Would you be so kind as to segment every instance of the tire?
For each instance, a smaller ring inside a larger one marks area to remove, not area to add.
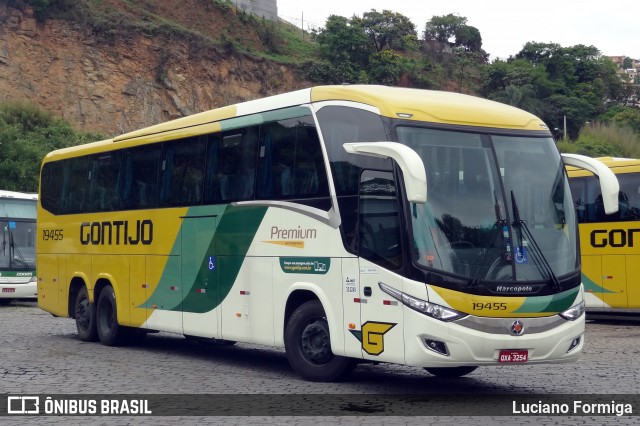
[[[127,340],[129,333],[129,329],[118,324],[117,319],[117,308],[115,294],[113,289],[110,285],[105,287],[100,293],[97,304],[96,315],[97,333],[101,343],[107,346],[117,346],[122,344]]]
[[[343,380],[352,372],[356,365],[356,360],[334,355],[331,350],[329,330],[326,316],[321,304],[317,299],[305,303],[298,307],[291,316],[286,326],[284,339],[287,357],[293,370],[304,379],[316,382],[326,382]]]
[[[479,367],[475,366],[461,366],[459,367],[450,367],[428,368],[424,367],[426,371],[434,375],[439,377],[452,378],[461,377],[466,375],[474,371]]]
[[[84,285],[80,290],[76,298],[75,305],[75,318],[78,335],[82,341],[89,342],[94,342],[98,340],[98,336],[96,322],[96,307],[94,303],[90,303],[88,292],[86,287]]]

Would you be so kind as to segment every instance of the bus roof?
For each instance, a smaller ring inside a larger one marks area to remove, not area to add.
[[[640,159],[613,157],[599,157],[595,159],[598,160],[608,167],[616,174],[623,173],[640,172]],[[568,166],[567,169],[570,177],[592,176],[592,173],[583,169]]]
[[[142,136],[201,125],[240,116],[315,102],[330,101],[347,101],[358,102],[378,108],[381,115],[393,118],[405,118],[436,123],[514,129],[537,130],[548,130],[540,119],[525,111],[500,103],[472,96],[449,92],[371,85],[340,85],[338,86],[320,86],[245,102],[196,114],[124,134],[114,138],[114,142],[122,141]]]
[[[3,199],[10,199],[33,200],[37,200],[38,195],[36,194],[38,193],[27,193],[17,192],[5,190],[0,190],[0,198]]]
[[[527,112],[508,105],[464,94],[429,90],[371,85],[337,85],[333,86],[319,86],[249,101],[207,111],[141,129],[117,136],[111,139],[82,146],[96,151],[107,150],[113,142],[124,142],[142,138],[147,142],[191,136],[220,130],[219,121],[266,111],[324,101],[340,101],[361,103],[377,109],[382,116],[451,125],[548,132],[547,126],[537,117]],[[56,151],[56,155],[68,153],[71,157],[73,152],[83,148],[73,147]]]

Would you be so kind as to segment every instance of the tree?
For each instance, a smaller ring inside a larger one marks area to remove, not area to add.
[[[553,128],[563,129],[566,116],[566,130],[569,138],[573,140],[577,138],[581,129],[585,123],[594,117],[594,110],[591,104],[584,100],[577,97],[572,97],[558,94],[551,96],[545,100],[547,107],[545,113],[546,122],[551,123]]]
[[[490,99],[519,108],[523,109],[536,115],[540,115],[543,111],[542,102],[537,98],[535,90],[531,84],[525,84],[522,86],[511,85],[507,86],[504,90],[493,95]]]
[[[631,129],[640,136],[640,109],[631,107],[618,106],[609,110],[606,114],[601,117],[605,122],[611,122],[615,123],[619,126],[627,127]]]
[[[454,14],[449,14],[442,16],[434,16],[426,23],[425,30],[424,39],[439,42],[442,46],[451,45],[456,41],[452,39],[454,38],[459,27],[466,25],[467,18]]]
[[[463,47],[465,50],[473,52],[480,52],[482,49],[482,38],[478,29],[474,27],[465,25],[462,25],[454,29],[455,43],[453,45]]]
[[[368,38],[375,52],[380,52],[386,49],[406,49],[406,41],[417,37],[415,27],[408,17],[398,13],[387,10],[380,12],[373,9],[371,11],[365,12],[360,20],[360,24]]]
[[[488,66],[487,77],[483,90],[487,97],[506,96],[506,88],[511,85],[520,87],[530,83],[543,106],[538,114],[551,128],[563,128],[565,115],[568,121],[567,130],[570,137],[575,138],[585,121],[592,121],[605,111],[608,105],[604,101],[617,102],[620,96],[620,81],[615,72],[612,62],[602,57],[598,49],[593,46],[578,45],[564,48],[560,44],[528,42],[520,52],[506,62],[497,62]],[[515,95],[515,88],[510,88],[511,95]]]
[[[73,130],[68,123],[32,105],[11,103],[13,104],[0,104],[0,189],[28,192],[34,192],[38,191],[39,171],[40,165],[45,155],[52,150],[100,139],[99,135],[88,133],[78,133]]]
[[[347,18],[335,15],[331,15],[327,20],[325,26],[316,33],[315,38],[318,43],[321,57],[334,64],[348,62],[358,65],[365,65],[372,50],[367,36],[363,28],[359,19],[349,20]]]
[[[370,69],[369,74],[375,83],[387,85],[396,85],[399,79],[402,69],[402,58],[397,54],[389,49],[373,53],[370,58]]]

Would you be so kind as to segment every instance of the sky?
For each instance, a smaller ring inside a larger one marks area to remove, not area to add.
[[[305,29],[322,28],[330,14],[350,18],[354,15],[362,16],[364,12],[374,9],[378,11],[389,10],[406,15],[415,25],[420,39],[426,24],[434,16],[442,16],[452,13],[467,18],[467,25],[477,28],[481,34],[484,50],[489,53],[491,61],[497,58],[505,59],[518,53],[527,42],[554,43],[567,47],[580,44],[597,47],[604,56],[626,56],[640,61],[640,0],[617,0],[610,3],[602,0],[541,0],[533,1],[511,0],[448,0],[440,1],[418,0],[277,0],[278,16],[300,27],[303,23]]]

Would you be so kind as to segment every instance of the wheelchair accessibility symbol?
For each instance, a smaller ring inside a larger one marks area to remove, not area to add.
[[[526,247],[521,246],[517,246],[516,248],[515,246],[515,259],[516,263],[523,264],[527,264],[528,262],[528,252],[526,248]]]
[[[208,269],[210,270],[214,270],[215,268],[215,260],[213,256],[210,256],[208,260]]]

